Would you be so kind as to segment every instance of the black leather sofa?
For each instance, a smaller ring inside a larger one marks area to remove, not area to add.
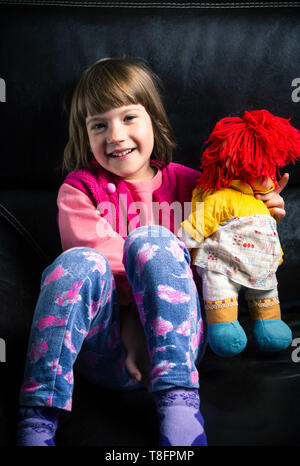
[[[56,223],[56,197],[62,178],[59,166],[68,135],[67,108],[75,84],[83,69],[98,58],[108,56],[143,57],[159,75],[165,86],[165,102],[178,142],[173,160],[198,169],[202,145],[216,121],[226,115],[239,113],[245,109],[264,108],[291,120],[300,130],[300,2],[182,2],[58,1],[0,1],[0,236],[0,445],[14,445],[16,409],[31,321],[38,294],[42,270],[62,251]],[[200,367],[201,398],[209,445],[296,446],[300,444],[300,314],[299,270],[300,264],[300,166],[289,166],[290,181],[283,193],[287,215],[278,227],[285,256],[278,275],[283,318],[293,329],[294,346],[279,354],[258,354],[251,344],[251,337],[245,352],[233,359],[223,359],[216,356],[208,349]],[[145,391],[126,393],[114,393],[91,385],[76,376],[73,412],[63,415],[57,435],[57,445],[74,446],[79,445],[156,447],[158,430],[152,397]],[[246,330],[250,332],[248,313],[242,299],[240,319]],[[114,408],[109,407],[113,398]]]

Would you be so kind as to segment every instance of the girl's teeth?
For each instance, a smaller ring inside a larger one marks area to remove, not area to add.
[[[110,154],[115,157],[120,157],[125,155],[131,152],[133,149],[130,149],[121,153],[117,153],[117,154],[114,153]]]

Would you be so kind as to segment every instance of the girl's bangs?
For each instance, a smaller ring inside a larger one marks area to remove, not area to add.
[[[97,81],[88,86],[82,91],[83,101],[82,112],[85,119],[88,115],[92,115],[104,113],[112,109],[126,105],[135,104],[139,103],[137,98],[131,91],[128,85],[122,83],[110,82],[101,82]]]

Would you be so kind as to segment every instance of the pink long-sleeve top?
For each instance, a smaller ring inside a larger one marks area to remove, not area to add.
[[[128,305],[132,300],[131,291],[122,261],[123,253],[124,240],[120,235],[115,234],[110,224],[102,217],[90,198],[83,192],[67,183],[64,183],[59,190],[57,201],[59,212],[59,219],[58,221],[63,251],[71,248],[80,246],[89,247],[97,250],[103,254],[107,259],[116,281],[120,305]],[[135,203],[140,202],[144,209],[140,216],[140,222],[141,226],[154,223],[152,207],[152,193],[162,185],[162,173],[159,169],[154,178],[148,181],[126,182]],[[102,235],[104,230],[107,236]]]
[[[97,250],[103,254],[107,259],[115,279],[118,292],[119,305],[127,305],[134,302],[124,266],[122,262],[123,257],[124,237],[114,231],[110,223],[103,216],[89,195],[84,190],[69,182],[67,178],[59,190],[57,201],[59,213],[58,221],[63,251],[75,247],[89,247]],[[135,206],[142,208],[139,217],[140,226],[151,224],[158,224],[166,227],[176,234],[183,219],[182,215],[186,217],[185,207],[186,203],[190,204],[192,192],[198,181],[201,172],[176,163],[170,163],[164,168],[159,169],[152,180],[139,182],[125,182]],[[175,204],[179,209],[174,217],[171,211],[171,207]],[[137,227],[130,222],[129,231]],[[117,184],[121,180],[114,180]]]

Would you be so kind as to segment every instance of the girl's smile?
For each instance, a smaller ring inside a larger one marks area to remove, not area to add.
[[[138,103],[137,105],[127,105],[113,109],[101,114],[93,115],[88,115],[86,119],[86,124],[89,140],[90,148],[95,158],[102,167],[114,174],[128,181],[145,181],[153,178],[154,172],[150,165],[150,159],[154,145],[154,137],[151,119],[145,108]]]

